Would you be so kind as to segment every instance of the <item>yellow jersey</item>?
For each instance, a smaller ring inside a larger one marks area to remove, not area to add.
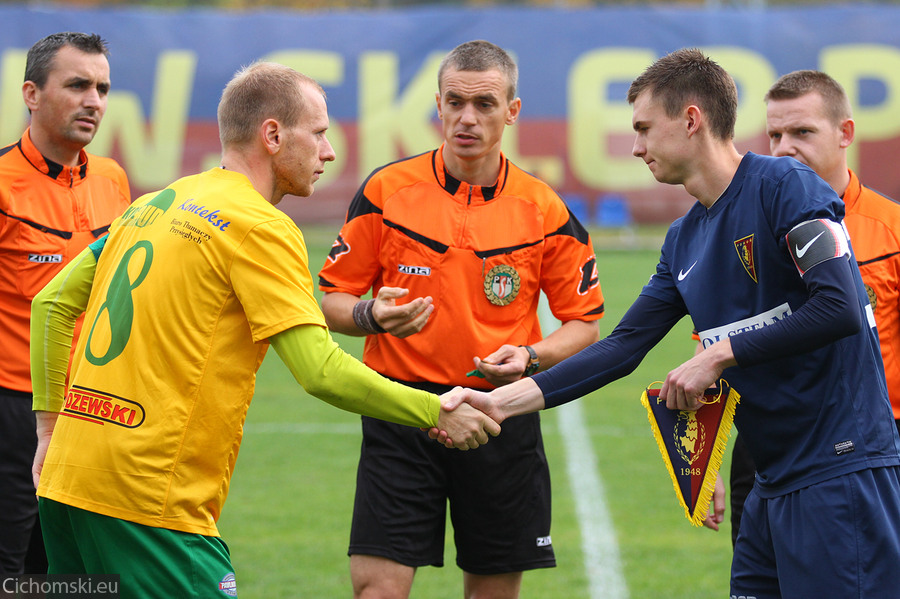
[[[216,523],[225,499],[242,436],[242,427],[254,390],[256,372],[266,352],[269,337],[301,324],[326,325],[314,296],[304,239],[292,220],[257,193],[246,176],[218,168],[178,180],[163,191],[141,197],[114,222],[98,262],[66,397],[44,465],[38,495],[84,509],[141,524],[207,535],[218,535]]]

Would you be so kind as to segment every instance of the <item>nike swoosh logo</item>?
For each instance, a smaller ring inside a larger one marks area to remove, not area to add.
[[[681,270],[678,275],[678,281],[683,281],[688,275],[697,263],[697,261],[695,261],[689,268],[687,271]]]
[[[795,245],[796,252],[796,256],[798,259],[802,258],[811,246],[820,236],[824,234],[824,231],[822,231],[802,247]]]

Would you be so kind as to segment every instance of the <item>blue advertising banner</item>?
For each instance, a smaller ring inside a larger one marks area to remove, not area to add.
[[[764,93],[779,75],[797,69],[824,69],[844,85],[850,96],[858,129],[850,160],[868,186],[900,198],[900,176],[891,159],[900,149],[900,6],[848,5],[817,8],[723,9],[650,7],[563,9],[511,7],[489,9],[432,7],[376,11],[290,12],[283,11],[221,12],[207,10],[89,9],[0,6],[0,145],[15,142],[28,122],[20,92],[26,51],[35,40],[55,31],[74,30],[99,33],[110,43],[113,90],[101,129],[89,150],[118,158],[128,173],[136,194],[162,187],[178,177],[217,164],[219,147],[214,114],[221,90],[238,68],[259,59],[283,62],[317,79],[327,91],[332,126],[328,133],[338,155],[309,200],[286,201],[281,206],[299,221],[340,220],[356,188],[371,170],[387,162],[436,147],[440,142],[435,110],[436,72],[440,58],[457,44],[472,39],[488,39],[515,53],[520,65],[521,119],[504,137],[504,149],[514,161],[550,182],[588,223],[669,222],[692,203],[683,190],[657,184],[642,161],[632,156],[631,108],[624,99],[629,82],[656,58],[680,47],[700,47],[734,76],[741,94],[736,140],[740,150],[766,153]]]

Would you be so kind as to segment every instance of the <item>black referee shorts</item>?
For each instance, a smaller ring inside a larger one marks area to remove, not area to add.
[[[442,566],[448,500],[457,553],[457,565],[464,571],[479,575],[490,575],[556,566],[550,535],[551,511],[550,477],[541,435],[539,413],[510,418],[503,422],[501,434],[476,450],[462,451],[445,448],[418,429],[362,417],[363,439],[359,465],[349,553],[379,556],[413,567],[429,565]]]
[[[31,394],[0,388],[0,577],[21,574],[26,570],[26,557],[38,513],[38,503],[31,473],[37,441]]]

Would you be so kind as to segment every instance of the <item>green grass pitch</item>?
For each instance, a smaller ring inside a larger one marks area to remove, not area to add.
[[[218,526],[231,550],[240,597],[247,599],[352,597],[346,552],[360,438],[358,416],[341,411],[305,394],[272,350],[259,371],[256,394],[247,418],[243,443],[226,505]],[[689,525],[677,500],[639,399],[644,388],[692,355],[691,324],[686,318],[650,353],[636,372],[580,400],[618,546],[630,598],[709,599],[727,597],[731,552],[728,518],[718,533]],[[521,599],[590,599],[580,528],[566,466],[566,454],[556,412],[552,410],[542,413],[545,442],[553,479],[553,542],[559,566],[525,573]],[[606,302],[606,316],[600,322],[601,335],[609,334],[654,270],[662,238],[659,230],[638,229],[626,231],[591,230],[597,248],[598,271]],[[452,544],[447,544],[444,568],[422,568],[417,574],[411,597],[434,599],[462,597],[462,584]],[[304,228],[314,279],[330,248],[337,227]],[[355,356],[361,356],[361,339],[335,334],[336,341]],[[730,447],[721,470],[727,473],[730,461]]]

